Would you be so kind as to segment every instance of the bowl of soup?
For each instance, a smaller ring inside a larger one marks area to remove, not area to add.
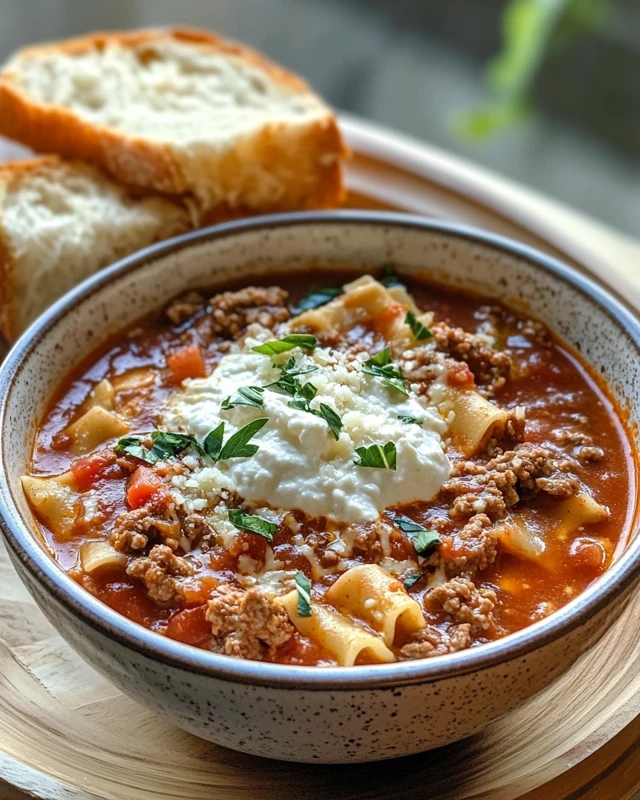
[[[637,587],[640,569],[635,521],[639,324],[634,314],[595,282],[541,253],[493,234],[399,214],[349,211],[281,215],[225,224],[171,240],[118,263],[75,289],[35,323],[10,353],[0,372],[0,515],[11,560],[42,610],[80,655],[132,697],[190,732],[231,748],[273,758],[329,764],[389,758],[434,748],[467,737],[553,682],[607,631]]]

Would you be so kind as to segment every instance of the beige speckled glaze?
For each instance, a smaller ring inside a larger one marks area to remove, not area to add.
[[[390,213],[335,212],[287,215],[228,224],[186,236],[149,249],[101,273],[61,300],[25,334],[0,370],[0,518],[11,557],[21,577],[50,621],[87,661],[132,697],[193,733],[232,748],[272,758],[321,763],[365,761],[406,755],[463,739],[548,685],[598,640],[621,611],[640,581],[640,538],[636,535],[606,574],[564,608],[526,630],[468,651],[426,660],[352,668],[306,668],[242,661],[190,648],[139,627],[101,604],[64,575],[33,535],[34,522],[21,491],[18,477],[26,471],[35,429],[51,395],[68,370],[112,334],[189,287],[222,285],[227,280],[285,269],[304,270],[319,265],[368,269],[392,260],[406,272],[478,290],[529,310],[576,348],[606,378],[637,429],[640,388],[640,324],[630,312],[594,283],[546,256],[492,234]]]

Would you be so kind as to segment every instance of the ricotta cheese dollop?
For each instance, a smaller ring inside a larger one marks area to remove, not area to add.
[[[208,378],[190,380],[172,401],[162,422],[168,430],[178,430],[203,438],[224,420],[226,441],[230,435],[253,420],[266,417],[269,421],[251,441],[260,448],[252,457],[221,460],[214,466],[205,466],[192,473],[184,488],[196,496],[212,498],[222,490],[234,491],[250,502],[266,504],[274,509],[299,509],[312,517],[323,516],[349,524],[375,520],[386,507],[434,497],[449,476],[450,466],[441,442],[447,426],[430,395],[419,396],[409,387],[409,397],[384,385],[380,378],[361,371],[368,354],[351,355],[319,347],[311,352],[293,351],[273,358],[251,351],[251,347],[269,336],[263,329],[254,328],[242,351],[225,355]],[[297,367],[314,367],[314,371],[298,376],[301,383],[311,382],[318,391],[310,404],[312,409],[324,403],[337,413],[343,424],[337,441],[323,418],[288,405],[291,397],[267,386],[280,378],[283,363],[294,354]],[[356,466],[356,448],[392,442],[396,445],[396,470]],[[240,405],[225,411],[220,410],[224,400],[246,386],[264,387],[263,408]],[[420,425],[400,420],[408,416],[420,421]]]

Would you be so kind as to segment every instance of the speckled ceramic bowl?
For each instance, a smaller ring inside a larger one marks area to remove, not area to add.
[[[102,272],[65,297],[33,325],[9,355],[0,372],[0,512],[6,540],[14,566],[49,620],[86,660],[128,694],[185,729],[230,748],[279,759],[314,762],[348,762],[390,758],[437,747],[473,734],[556,679],[599,639],[621,611],[640,579],[640,538],[637,534],[606,574],[561,610],[523,631],[470,650],[432,659],[352,668],[306,668],[238,660],[188,647],[141,628],[100,603],[65,575],[33,536],[34,522],[20,487],[20,476],[27,470],[35,428],[55,388],[73,366],[111,335],[191,286],[210,286],[288,266],[292,270],[306,270],[314,264],[367,269],[393,260],[406,272],[473,289],[529,309],[575,347],[606,378],[637,430],[640,389],[640,325],[636,317],[599,286],[549,257],[490,233],[388,213],[337,212],[269,217],[228,224],[190,234],[146,250]]]

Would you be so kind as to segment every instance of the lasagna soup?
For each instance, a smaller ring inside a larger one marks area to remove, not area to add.
[[[54,557],[76,582],[116,611],[162,635],[228,656],[291,664],[348,666],[437,656],[476,646],[527,626],[561,607],[607,569],[630,524],[634,474],[629,441],[605,388],[573,353],[536,321],[483,298],[419,283],[408,285],[389,266],[376,278],[363,275],[342,286],[328,273],[316,287],[306,275],[277,276],[278,285],[241,286],[215,295],[192,291],[172,302],[162,315],[127,331],[80,367],[60,391],[38,433],[31,474],[23,478],[24,489]]]

